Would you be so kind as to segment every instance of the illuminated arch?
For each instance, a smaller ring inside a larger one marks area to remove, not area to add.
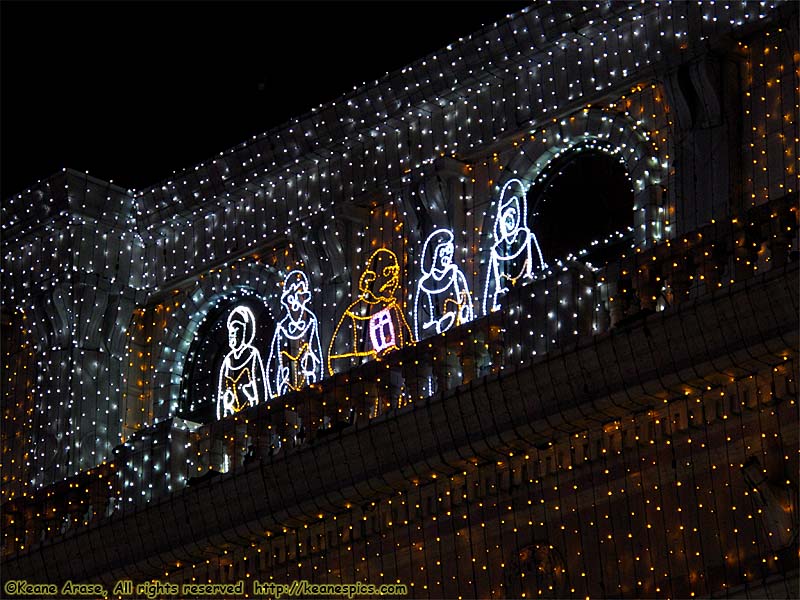
[[[164,341],[158,346],[159,353],[154,357],[155,371],[152,380],[152,410],[155,421],[173,416],[179,408],[185,365],[191,347],[199,328],[212,310],[223,304],[232,303],[241,298],[257,298],[273,316],[279,314],[278,299],[274,292],[282,279],[275,269],[257,262],[240,261],[232,265],[218,270],[196,281],[194,287],[187,291],[182,304],[169,313]]]
[[[653,143],[644,127],[623,114],[599,108],[586,108],[558,120],[538,127],[519,146],[519,150],[503,169],[504,176],[498,183],[496,195],[510,179],[521,179],[527,187],[540,177],[550,163],[569,152],[576,152],[583,148],[602,152],[616,157],[624,166],[633,183],[634,191],[634,227],[635,244],[639,247],[646,247],[670,236],[670,228],[665,222],[662,203],[662,190],[668,180],[668,162],[664,148]]]

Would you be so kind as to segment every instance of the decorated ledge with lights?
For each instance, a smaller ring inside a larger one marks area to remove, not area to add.
[[[3,296],[2,559],[5,573],[30,580],[222,582],[242,580],[403,583],[419,597],[688,597],[746,593],[779,595],[797,584],[798,132],[798,5],[780,2],[547,2],[533,5],[404,68],[146,190],[131,191],[67,169],[4,202],[2,209]]]

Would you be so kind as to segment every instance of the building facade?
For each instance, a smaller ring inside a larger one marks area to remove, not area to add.
[[[3,302],[2,579],[43,583],[145,581],[168,583],[243,583],[244,595],[261,596],[252,583],[401,583],[413,597],[796,597],[798,566],[798,67],[798,9],[795,3],[560,3],[535,5],[152,188],[136,193],[67,169],[8,200],[2,207]]]

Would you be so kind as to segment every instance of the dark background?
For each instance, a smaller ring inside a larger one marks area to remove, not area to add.
[[[1,1],[0,68],[2,99],[0,197],[5,199],[66,166],[130,188],[143,189],[322,104],[425,56],[526,6],[527,2],[252,2],[219,4],[215,2],[57,3]]]

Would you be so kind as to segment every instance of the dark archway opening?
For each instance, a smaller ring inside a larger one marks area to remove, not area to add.
[[[195,422],[206,423],[216,419],[217,390],[219,382],[219,372],[224,359],[230,350],[228,323],[228,318],[235,307],[243,307],[249,310],[255,318],[255,334],[251,345],[261,353],[262,361],[266,365],[268,351],[275,324],[274,319],[268,307],[256,296],[237,296],[224,298],[213,308],[209,312],[198,327],[185,362],[181,387],[179,409],[176,416]]]
[[[623,247],[630,247],[633,242],[634,210],[634,194],[631,181],[623,164],[615,157],[597,150],[580,148],[550,162],[528,191],[527,198],[530,209],[529,224],[539,241],[545,261],[551,266],[571,255],[583,262],[589,262],[597,266],[617,256]]]

